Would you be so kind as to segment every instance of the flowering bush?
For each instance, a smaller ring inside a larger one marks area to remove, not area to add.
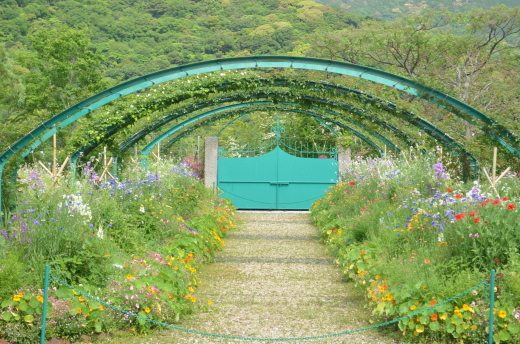
[[[363,289],[374,312],[385,320],[406,317],[398,323],[398,328],[404,335],[421,336],[428,335],[437,339],[451,341],[455,338],[468,342],[480,343],[486,334],[489,311],[489,287],[481,283],[489,279],[489,270],[496,269],[499,273],[496,281],[495,326],[495,342],[520,341],[520,316],[519,259],[520,235],[516,229],[517,201],[514,189],[518,182],[514,177],[507,180],[499,190],[501,197],[485,191],[485,186],[478,184],[466,185],[450,178],[440,163],[432,164],[426,156],[407,161],[391,160],[358,160],[344,177],[344,182],[331,189],[326,196],[312,206],[311,215],[320,229],[321,235],[336,256],[336,260],[347,276]],[[452,296],[471,290],[458,298],[451,300]]]
[[[85,334],[129,328],[143,333],[155,326],[144,319],[166,322],[176,322],[185,314],[192,312],[199,303],[192,295],[199,284],[197,271],[202,263],[213,260],[214,251],[222,248],[226,231],[234,227],[234,210],[231,204],[217,197],[200,183],[185,166],[158,166],[155,173],[133,172],[134,179],[101,182],[91,164],[84,167],[84,178],[68,185],[63,182],[59,185],[42,181],[34,170],[27,170],[27,182],[19,184],[21,197],[17,207],[7,218],[1,230],[0,276],[15,277],[9,286],[0,286],[0,337],[15,343],[35,343],[38,337],[41,308],[41,293],[33,292],[42,286],[44,264],[50,264],[53,279],[49,301],[51,306],[48,319],[48,336],[75,339]],[[123,314],[113,308],[124,309]],[[67,288],[64,284],[71,285],[74,289]],[[129,312],[140,316],[130,316]],[[23,273],[12,273],[17,270]]]

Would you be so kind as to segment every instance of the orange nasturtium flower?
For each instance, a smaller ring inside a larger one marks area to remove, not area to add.
[[[431,263],[430,259],[425,259],[424,262],[426,264],[430,264]]]
[[[433,306],[437,304],[437,301],[435,300],[433,300],[430,302],[430,306]]]
[[[437,314],[433,314],[430,316],[430,320],[433,321],[438,321],[438,316]]]

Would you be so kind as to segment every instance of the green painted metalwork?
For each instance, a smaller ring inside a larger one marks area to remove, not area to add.
[[[218,186],[224,193],[220,196],[230,198],[238,209],[309,209],[313,202],[322,197],[327,188],[336,184],[338,176],[338,165],[336,159],[324,159],[302,158],[296,157],[283,151],[280,147],[276,146],[272,151],[264,155],[256,157],[234,158],[220,158],[218,162]]]
[[[74,122],[92,111],[109,103],[116,99],[154,85],[192,75],[231,69],[258,68],[285,68],[315,70],[341,74],[365,79],[397,89],[407,93],[422,97],[433,103],[447,104],[462,112],[467,114],[484,123],[490,128],[497,128],[491,137],[498,142],[517,157],[520,157],[518,146],[519,142],[518,138],[505,128],[481,112],[466,104],[446,94],[413,81],[390,73],[367,67],[344,62],[305,57],[271,56],[249,56],[207,61],[185,65],[149,74],[123,83],[99,93],[80,102],[49,119],[12,145],[0,155],[0,176],[3,182],[3,171],[8,160],[23,149],[27,149],[20,155],[23,157],[53,135],[57,131]],[[0,185],[0,195],[2,190]]]

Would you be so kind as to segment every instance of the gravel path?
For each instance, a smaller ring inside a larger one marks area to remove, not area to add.
[[[207,311],[198,311],[177,325],[184,328],[225,335],[261,338],[295,337],[316,336],[341,332],[370,326],[368,310],[362,308],[362,299],[353,289],[351,285],[343,281],[339,271],[328,254],[325,246],[320,241],[307,213],[262,212],[240,213],[244,221],[241,229],[227,235],[225,249],[217,254],[215,263],[207,265],[200,270],[200,277],[203,283],[194,295],[202,305],[210,299],[213,303]],[[142,340],[141,343],[268,343],[273,341],[245,341],[205,336],[172,330],[163,332],[152,340]],[[375,331],[365,331],[360,333],[310,340],[283,341],[287,343],[396,343]]]

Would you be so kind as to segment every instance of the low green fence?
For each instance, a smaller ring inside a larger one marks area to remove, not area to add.
[[[489,286],[489,292],[490,308],[488,320],[489,331],[488,340],[488,344],[493,344],[494,303],[495,297],[495,282],[496,274],[495,270],[491,270],[491,276],[489,282],[485,281],[463,292],[433,306],[414,312],[405,316],[382,323],[359,329],[352,330],[330,334],[304,337],[280,338],[264,338],[246,337],[227,335],[223,335],[182,328],[177,326],[156,321],[125,310],[114,306],[94,296],[88,294],[66,283],[50,273],[50,266],[46,265],[44,276],[44,296],[41,325],[40,344],[45,344],[47,314],[48,292],[50,282],[54,281],[76,292],[86,298],[96,301],[105,306],[127,315],[161,326],[191,333],[208,336],[249,341],[255,340],[260,341],[297,341],[325,338],[345,335],[368,330],[396,323],[402,320],[413,317],[441,306],[465,295],[480,287]]]

